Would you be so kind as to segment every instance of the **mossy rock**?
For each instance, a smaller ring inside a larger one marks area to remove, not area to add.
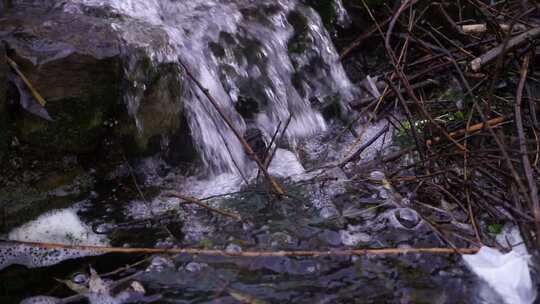
[[[136,83],[138,87],[142,87],[139,92],[133,92],[132,96],[139,98],[138,106],[135,113],[123,112],[113,124],[114,132],[117,136],[125,139],[126,147],[130,154],[141,155],[153,154],[158,151],[160,138],[164,136],[173,137],[180,129],[187,130],[183,128],[183,105],[181,101],[180,72],[177,65],[172,63],[158,63],[149,61],[148,57],[136,56],[141,59],[136,62],[126,76],[127,80],[131,83]],[[125,122],[118,125],[118,121]],[[158,144],[154,145],[155,140]]]
[[[120,62],[114,58],[93,62],[91,57],[82,58],[77,56],[60,61],[37,67],[27,65],[24,71],[32,82],[47,101],[46,109],[54,121],[50,122],[26,112],[21,113],[16,120],[16,128],[21,140],[50,151],[82,153],[93,151],[96,147],[104,130],[104,121],[111,116],[119,97]],[[76,69],[72,70],[66,69],[66,65]]]
[[[65,152],[86,153],[94,150],[98,144],[102,133],[104,120],[111,115],[116,103],[120,100],[120,88],[122,76],[122,63],[118,36],[109,25],[98,18],[82,15],[73,16],[60,10],[49,10],[45,4],[41,6],[17,7],[9,11],[0,21],[0,27],[6,30],[1,38],[7,45],[7,53],[18,65],[21,71],[47,102],[45,108],[54,121],[50,122],[24,111],[19,111],[14,119],[19,140],[28,143],[38,150],[49,152]],[[11,96],[13,103],[18,103],[18,96]]]
[[[180,72],[177,64],[156,62],[146,49],[162,47],[168,43],[167,33],[162,29],[145,23],[140,25],[136,20],[126,21],[133,29],[130,40],[124,39],[121,32],[113,29],[112,23],[121,23],[130,17],[118,15],[107,6],[90,8],[82,5],[76,10],[67,11],[52,2],[46,1],[42,3],[18,3],[4,15],[0,15],[0,40],[6,41],[9,56],[14,60],[36,89],[47,101],[45,108],[54,121],[45,120],[21,109],[11,114],[17,138],[40,154],[61,153],[89,154],[103,147],[106,139],[121,139],[128,156],[135,156],[152,154],[160,151],[159,143],[163,137],[185,137],[189,132],[184,120],[180,83]],[[10,98],[12,104],[18,104],[20,97],[16,94]]]

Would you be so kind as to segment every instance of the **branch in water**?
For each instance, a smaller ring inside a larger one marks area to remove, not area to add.
[[[282,188],[272,176],[270,176],[263,163],[258,157],[249,144],[245,140],[230,120],[220,108],[217,102],[209,92],[194,76],[183,62],[179,58],[179,62],[184,69],[188,77],[192,80],[208,99],[212,105],[216,110],[219,114],[223,120],[231,130],[240,142],[249,156],[251,156],[270,183],[272,187],[276,192],[280,196],[285,194],[285,192]]]
[[[336,256],[373,255],[412,254],[417,253],[440,254],[473,254],[478,252],[479,248],[472,247],[470,248],[442,248],[438,247],[432,248],[390,248],[368,249],[343,249],[319,251],[253,251],[231,252],[224,250],[217,250],[190,248],[137,248],[111,247],[76,245],[71,245],[48,243],[13,241],[5,241],[16,244],[45,249],[62,249],[82,251],[90,251],[100,253],[150,254],[186,254],[216,256],[247,257],[313,257]]]

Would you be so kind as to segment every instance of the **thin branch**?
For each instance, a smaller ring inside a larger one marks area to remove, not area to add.
[[[185,254],[215,256],[248,257],[256,258],[259,257],[314,257],[337,256],[371,255],[406,254],[419,254],[423,253],[432,254],[474,254],[478,252],[479,248],[472,247],[468,248],[444,248],[440,247],[428,248],[389,248],[367,249],[334,249],[319,251],[307,251],[303,250],[293,251],[252,251],[230,252],[225,250],[186,248],[139,248],[111,247],[80,245],[72,245],[48,243],[13,241],[7,241],[16,244],[45,249],[61,249],[83,251],[88,251],[100,253],[147,254]]]
[[[188,76],[197,86],[203,93],[207,98],[219,114],[220,116],[240,142],[249,156],[255,161],[259,168],[264,174],[269,181],[272,187],[278,195],[283,195],[286,193],[273,177],[269,175],[268,171],[265,169],[264,165],[253,150],[251,146],[246,141],[236,128],[230,119],[223,112],[216,101],[206,88],[199,82],[184,63],[179,59],[178,60],[179,62]]]
[[[242,217],[238,214],[219,209],[215,208],[212,207],[204,203],[200,200],[193,197],[187,196],[177,192],[171,191],[165,195],[179,198],[189,203],[197,205],[210,211],[225,216],[233,218],[239,221],[242,221]]]
[[[17,64],[17,63],[7,56],[6,55],[7,62],[13,69],[23,81],[30,91],[33,97],[37,100],[40,105],[44,107],[46,105],[46,101],[39,93],[34,87],[29,80],[22,72],[19,68]]]

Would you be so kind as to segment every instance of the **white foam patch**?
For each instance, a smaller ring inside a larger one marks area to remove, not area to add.
[[[75,209],[63,209],[49,212],[40,216],[36,220],[32,221],[12,230],[8,235],[8,239],[12,241],[19,241],[62,244],[71,245],[83,245],[108,246],[109,242],[107,238],[93,232],[89,226],[83,223],[77,215]],[[41,248],[33,245],[16,243],[16,242],[5,241],[0,243],[0,270],[14,264],[23,265],[30,268],[43,267],[52,265],[68,259],[78,258],[88,256],[99,255],[99,252],[88,250],[80,250],[60,248],[52,249]]]
[[[58,249],[50,249],[40,248],[30,245],[15,243],[7,241],[9,242],[0,242],[0,270],[14,264],[21,265],[31,268],[50,266],[68,259],[80,258],[82,257],[99,255],[101,253],[94,251],[84,251],[60,248]]]
[[[182,184],[180,191],[185,194],[198,198],[205,198],[211,196],[215,196],[239,191],[245,183],[240,175],[236,173],[223,173],[206,178],[192,177],[186,179]],[[302,165],[294,153],[284,149],[277,149],[276,153],[268,168],[268,172],[273,176],[280,178],[285,178],[303,174],[305,171]],[[258,168],[252,165],[253,169],[246,175],[247,182],[252,182],[257,176]]]
[[[505,303],[510,304],[528,304],[533,303],[536,298],[537,293],[531,278],[528,264],[530,256],[521,254],[513,250],[511,252],[504,254],[495,249],[483,246],[478,253],[469,255],[463,255],[463,259],[470,269],[488,284],[501,296]]]
[[[242,178],[238,174],[230,173],[223,173],[218,175],[211,177],[207,179],[199,179],[196,177],[192,177],[186,180],[183,186],[182,192],[197,198],[201,198],[235,192],[240,190],[242,183]]]
[[[20,241],[50,243],[54,243],[72,245],[84,245],[107,246],[109,243],[108,239],[104,236],[94,233],[90,227],[81,221],[74,209],[63,209],[49,212],[40,216],[36,219],[12,230],[8,236],[8,240]]]
[[[281,149],[277,149],[276,153],[268,169],[269,174],[279,177],[284,178],[299,175],[305,172],[304,168],[298,159],[295,154],[287,150]]]

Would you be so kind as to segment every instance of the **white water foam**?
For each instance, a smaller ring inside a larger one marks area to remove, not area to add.
[[[49,212],[40,216],[36,219],[12,230],[8,235],[8,240],[15,241],[47,243],[53,243],[71,245],[85,245],[106,246],[110,245],[108,239],[104,236],[94,233],[90,227],[81,221],[77,214],[75,209],[63,209]],[[22,244],[14,242],[5,241],[0,243],[0,270],[13,264],[17,264],[26,266],[30,268],[48,266],[53,265],[67,259],[77,258],[100,254],[92,251],[84,251],[60,248],[56,249],[51,249],[41,248],[37,246]]]
[[[19,241],[51,243],[74,245],[82,244],[87,245],[105,246],[109,244],[106,237],[94,233],[90,227],[81,221],[74,209],[63,209],[49,212],[42,215],[36,219],[12,230],[8,236],[8,240]]]

